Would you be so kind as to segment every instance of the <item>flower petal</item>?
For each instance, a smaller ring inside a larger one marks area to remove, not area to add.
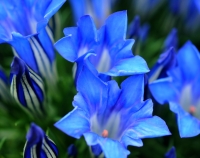
[[[58,11],[65,2],[67,0],[51,0],[51,2],[45,12],[44,18],[48,20]]]
[[[71,136],[76,138],[80,138],[83,134],[83,133],[91,131],[90,130],[89,115],[84,111],[81,109],[77,107],[72,111],[66,115],[60,120],[54,124],[54,126],[62,131],[67,134]]]
[[[108,138],[104,138],[94,133],[89,132],[84,134],[85,139],[88,145],[94,145],[99,144],[101,146],[102,150],[105,155],[105,157],[112,158],[125,158],[131,153],[119,142]]]
[[[127,12],[125,11],[120,11],[115,13],[111,15],[110,15],[106,21],[106,27],[107,41],[108,45],[112,46],[115,43],[119,41],[117,40],[125,39],[127,27]]]
[[[173,82],[172,78],[169,77],[169,78],[160,79],[153,82],[154,83],[149,84],[149,86],[151,93],[158,103],[159,102],[161,104],[168,103],[166,102],[173,101],[178,101],[179,97],[179,93],[177,89],[173,86]]]
[[[79,18],[85,14],[85,11],[86,5],[84,0],[78,0],[80,1],[73,0],[69,0],[69,2],[71,5],[73,13],[75,17],[74,21],[77,22]]]
[[[131,135],[132,132],[135,137],[136,134],[138,138],[147,138],[158,137],[162,136],[171,135],[171,134],[165,122],[160,118],[156,116],[154,116],[151,118],[141,119],[136,121],[132,128],[133,129],[131,129],[127,131],[131,137],[132,133]]]
[[[43,82],[41,78],[29,68],[26,65],[23,60],[19,59],[20,58],[15,57],[11,65],[11,71],[10,76],[11,82],[11,86],[10,88],[11,94],[15,99],[17,102],[23,105],[23,107],[25,107],[30,111],[36,115],[42,116],[43,115],[45,111],[44,110],[43,104],[44,98],[44,91]]]
[[[182,72],[183,78],[187,81],[189,82],[194,79],[199,72],[200,66],[200,56],[198,51],[194,45],[189,41],[187,42],[186,42],[184,46],[180,49],[177,55],[177,57],[178,63]]]
[[[87,67],[88,66],[84,66],[78,78],[77,83],[77,89],[81,94],[84,98],[88,106],[90,107],[91,111],[95,112],[99,107],[106,107],[107,103],[107,100],[108,86],[100,80],[101,79],[97,77],[99,76],[95,76]]]
[[[73,39],[74,37],[70,35],[65,37],[64,37],[55,43],[55,45],[54,45],[57,50],[62,57],[71,62],[73,62],[77,60],[78,56],[78,49],[76,45],[74,45],[76,44],[72,42],[74,41]]]
[[[128,78],[124,81],[122,82],[121,87],[122,91],[119,99],[117,104],[121,106],[123,106],[123,108],[132,106],[143,101],[144,87],[144,75],[135,75]]]
[[[176,151],[174,146],[165,154],[165,158],[176,158]]]
[[[178,127],[181,138],[188,137],[193,137],[199,134],[200,134],[200,124],[199,120],[187,112],[183,110],[181,106],[178,104],[174,102],[170,102],[169,104],[170,106],[170,110],[177,114],[177,119]]]
[[[32,68],[34,71],[34,72],[38,73],[39,72],[36,62],[35,58],[29,43],[27,39],[24,38],[21,34],[14,32],[12,34],[13,38],[13,42],[12,40],[11,44],[15,49],[19,57],[23,59],[24,57],[24,62],[28,64],[28,66]]]
[[[94,23],[92,19],[89,15],[84,15],[86,16],[82,16],[79,20],[77,24],[79,32],[81,35],[81,45],[84,46],[85,46],[92,43],[93,42],[97,40],[97,31]]]
[[[111,76],[123,76],[127,75],[140,74],[146,73],[150,70],[149,69],[147,65],[145,60],[139,56],[133,56],[135,57],[120,60],[119,62],[115,63],[115,64],[108,72],[104,73]]]
[[[134,139],[130,137],[126,132],[122,137],[121,139],[121,143],[122,141],[123,143],[127,148],[128,145],[140,147],[143,146],[143,143],[141,139]]]

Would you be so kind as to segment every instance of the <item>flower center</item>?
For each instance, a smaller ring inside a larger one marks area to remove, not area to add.
[[[192,105],[189,107],[189,111],[192,115],[193,114],[196,112],[196,107]]]
[[[104,129],[102,133],[102,136],[106,138],[107,136],[108,138],[108,133],[109,135],[108,130]]]

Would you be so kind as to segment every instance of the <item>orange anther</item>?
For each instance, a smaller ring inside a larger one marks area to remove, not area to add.
[[[189,108],[189,112],[192,114],[194,114],[196,110],[195,106],[191,105]]]
[[[103,138],[104,137],[108,137],[108,130],[104,129],[102,133]]]

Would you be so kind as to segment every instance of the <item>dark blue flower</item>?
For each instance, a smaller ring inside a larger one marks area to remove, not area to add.
[[[149,138],[170,135],[170,133],[164,121],[156,116],[152,116],[153,104],[151,100],[143,101],[144,83],[144,75],[135,75],[128,78],[121,84],[121,90],[115,81],[104,82],[93,73],[85,66],[84,66],[78,78],[77,85],[78,94],[74,98],[73,104],[74,110],[69,113],[54,125],[59,129],[71,136],[77,138],[84,136],[88,145],[92,146],[99,145],[107,158],[125,158],[130,153],[127,149],[127,145],[139,146],[143,145],[141,138]]]
[[[69,157],[76,157],[77,155],[77,150],[74,144],[72,144],[68,147],[67,152]]]
[[[140,22],[140,18],[139,16],[135,16],[135,17],[129,25],[129,27],[127,33],[127,37],[130,38],[134,38],[135,40],[139,40],[140,42],[144,42],[146,39],[149,29],[150,26],[147,24],[145,24],[141,26]]]
[[[200,27],[199,23],[200,11],[199,13],[200,7],[200,5],[199,0],[185,0],[183,1],[179,0],[173,1],[175,0],[169,0],[169,3],[171,11],[175,16],[179,16],[180,17],[184,20],[186,28],[191,31],[195,30]]]
[[[177,33],[177,29],[173,28],[169,34],[164,42],[164,49],[163,50],[165,51],[172,47],[176,50],[178,49],[178,40]]]
[[[165,154],[165,158],[176,158],[176,151],[174,146]]]
[[[199,53],[195,46],[189,41],[178,51],[177,57],[177,66],[172,69],[170,69],[167,73],[169,77],[157,80],[149,85],[151,92],[154,97],[160,104],[169,103],[170,107],[170,110],[174,112],[177,116],[177,120],[179,131],[181,137],[192,137],[198,135],[200,132],[200,102],[200,77],[199,73],[200,67],[200,58]]]
[[[0,99],[1,99],[7,102],[8,101],[12,101],[10,100],[11,98],[9,90],[9,83],[8,85],[9,81],[1,66],[0,67]]]
[[[88,1],[82,0],[69,0],[70,3],[73,10],[73,13],[75,18],[75,22],[77,22],[79,18],[83,16],[84,15],[89,15],[93,18],[97,25],[97,26],[101,26],[109,15],[111,14],[111,9],[113,5],[113,3],[117,0],[86,0]]]
[[[135,13],[139,13],[141,16],[146,18],[148,16],[152,15],[154,12],[155,14],[155,12],[164,1],[156,0],[143,0],[139,1],[135,0],[133,1],[131,1],[135,11],[137,12]]]
[[[14,49],[15,55],[19,57],[26,62],[29,67],[37,73],[43,77],[48,79],[49,81],[54,80],[55,71],[54,68],[54,61],[55,57],[53,45],[53,37],[52,33],[50,29],[47,25],[49,20],[57,11],[61,7],[65,0],[41,0],[32,1],[26,0],[22,1],[14,0],[2,0],[0,3],[0,43],[6,42],[10,44]]]
[[[127,16],[126,11],[120,11],[122,12],[117,12],[109,16],[104,25],[98,30],[96,29],[94,24],[90,16],[83,16],[77,23],[78,27],[73,27],[65,28],[64,31],[65,37],[56,42],[55,46],[59,53],[67,60],[71,62],[76,62],[78,65],[79,70],[83,58],[88,57],[91,62],[96,68],[99,72],[109,76],[120,76],[145,73],[149,71],[148,67],[144,59],[138,56],[133,56],[132,51],[132,46],[135,40],[131,39],[125,39],[126,35],[127,23]],[[93,56],[85,55],[92,52],[94,54]]]
[[[158,60],[154,66],[152,68],[148,75],[149,79],[149,83],[150,83],[154,81],[159,78],[167,77],[168,75],[167,76],[167,71],[175,67],[177,62],[176,59],[176,53],[173,47],[170,48],[160,55],[159,59]]]
[[[10,78],[11,86],[10,88],[11,94],[19,104],[20,104],[27,109],[33,114],[39,116],[43,115],[45,111],[43,106],[44,98],[44,91],[43,82],[41,78],[32,70],[26,65],[24,61],[17,57],[14,57],[13,61],[11,65],[11,69]]]
[[[161,54],[160,54],[159,58],[156,63],[152,68],[148,75],[149,79],[149,83],[150,83],[159,78],[167,77],[167,71],[175,67],[177,62],[176,59],[176,53],[178,42],[177,31],[176,29],[172,29],[172,30],[164,42],[164,46],[163,51],[165,51]]]
[[[23,157],[26,158],[57,158],[58,156],[58,150],[55,144],[49,137],[45,135],[44,131],[38,126],[36,124],[32,123],[28,132],[26,136],[27,141],[24,148],[24,153]]]

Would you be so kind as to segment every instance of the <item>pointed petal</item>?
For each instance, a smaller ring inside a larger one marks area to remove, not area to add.
[[[69,0],[69,2],[71,5],[73,13],[75,17],[74,21],[77,22],[79,18],[85,14],[86,5],[84,0],[78,0],[80,1],[73,0]]]
[[[114,63],[122,59],[131,58],[133,57],[132,48],[135,41],[134,39],[129,39],[127,40],[123,41],[125,40],[123,40],[117,44],[112,47],[109,52],[110,55]]]
[[[54,124],[55,127],[67,134],[71,136],[76,138],[80,138],[83,134],[83,133],[88,132],[90,131],[90,127],[89,116],[86,112],[81,109],[77,107],[72,111],[66,115],[60,120]]]
[[[130,24],[128,28],[127,34],[128,38],[138,38],[140,27],[140,17],[136,15]]]
[[[143,143],[141,139],[134,139],[130,137],[126,132],[121,139],[121,143],[122,141],[123,143],[127,148],[128,145],[140,147],[143,146]]]
[[[121,87],[122,91],[119,99],[117,104],[121,106],[123,106],[123,108],[132,106],[143,101],[144,87],[144,75],[135,75],[126,79],[126,80],[122,82]],[[136,92],[138,93],[133,93]]]
[[[177,49],[178,44],[177,29],[173,28],[169,34],[164,42],[164,45],[165,49],[164,47],[165,50],[171,48],[169,47],[174,47],[172,48]]]
[[[181,138],[188,137],[193,137],[199,134],[200,134],[200,124],[199,120],[187,112],[183,110],[181,106],[178,104],[174,102],[170,102],[169,104],[170,106],[170,110],[177,114],[177,120],[179,131]]]
[[[108,88],[106,84],[104,83],[87,68],[87,66],[84,66],[78,78],[77,85],[77,89],[81,94],[84,98],[93,113],[100,107],[106,107],[107,103],[107,98]]]
[[[138,56],[133,56],[135,57],[124,59],[123,59],[118,62],[107,72],[105,74],[112,76],[123,76],[127,75],[140,74],[147,73],[149,70],[148,65],[147,67],[146,61],[142,58]]]
[[[58,11],[65,2],[67,0],[52,0],[45,12],[44,18],[48,20]]]
[[[149,73],[148,75],[149,77],[149,81],[150,83],[159,78],[163,78],[168,76],[167,75],[168,70],[175,68],[177,62],[176,55],[175,51],[173,47],[170,48],[159,56],[159,58],[157,62],[153,67]]]
[[[76,27],[68,27],[63,30],[63,31],[66,37],[67,36],[71,36],[71,40],[74,40],[72,41],[75,45],[75,43],[79,43],[80,38],[78,36],[78,28]]]
[[[55,43],[55,45],[54,45],[57,50],[62,57],[71,62],[73,62],[77,60],[78,56],[78,50],[76,45],[75,44],[74,42],[73,44],[74,39],[73,41],[73,36],[69,35],[71,36],[68,36],[64,37]]]
[[[34,70],[34,72],[38,73],[39,72],[36,62],[35,58],[30,45],[27,39],[22,36],[21,34],[13,32],[12,34],[13,38],[13,42],[12,40],[11,45],[13,46],[17,53],[20,58],[24,60],[25,63]]]
[[[176,151],[174,146],[165,154],[165,158],[176,158]]]
[[[49,32],[48,33],[48,28],[44,28],[46,29],[42,29],[38,35],[37,34],[38,40],[40,43],[51,64],[55,61],[55,54],[53,44],[53,39],[49,38],[53,35],[48,34]]]
[[[149,85],[149,86],[151,93],[158,103],[159,102],[161,104],[168,103],[166,102],[173,101],[178,101],[179,97],[179,92],[176,88],[176,87],[173,86],[173,82],[172,78],[163,78],[165,79],[161,79],[157,80]]]
[[[168,135],[172,135],[171,134],[165,122],[160,118],[156,116],[154,116],[151,118],[141,119],[136,121],[132,128],[133,129],[131,129],[127,131],[131,137],[131,133],[136,134],[138,138],[146,138],[159,137]]]
[[[183,76],[185,80],[189,82],[194,79],[199,72],[200,66],[200,56],[198,51],[194,45],[189,41],[179,50],[179,51],[177,55],[178,62]]]
[[[106,21],[106,36],[108,45],[112,46],[113,44],[122,39],[125,39],[127,27],[127,12],[125,11],[120,11],[115,13],[111,15],[110,15]]]
[[[82,16],[79,20],[77,24],[79,32],[81,35],[81,39],[82,37],[81,41],[83,46],[84,46],[88,45],[97,40],[97,31],[94,23],[92,19],[89,15],[84,15],[86,16]]]
[[[88,105],[84,99],[84,97],[80,94],[82,93],[77,93],[79,94],[76,94],[74,98],[73,103],[72,103],[75,108],[76,106],[81,109],[85,111],[86,113],[91,114],[92,113],[89,106]]]
[[[121,129],[124,130],[122,129],[127,129],[132,128],[133,125],[134,127],[135,122],[138,122],[136,121],[142,119],[146,118],[150,118],[152,117],[153,109],[153,104],[151,99],[150,99],[148,100],[147,100],[143,102],[137,102],[132,105],[128,110],[126,109],[124,109],[124,116],[121,120]],[[131,137],[134,139],[138,139],[139,137],[135,136],[137,137]]]

